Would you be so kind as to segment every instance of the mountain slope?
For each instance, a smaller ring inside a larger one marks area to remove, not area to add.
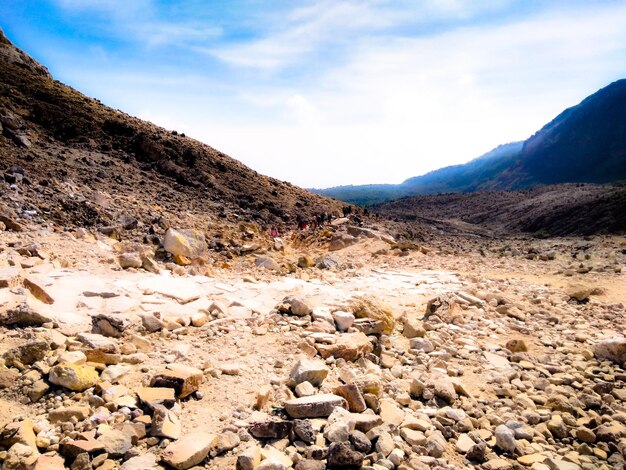
[[[527,233],[555,236],[621,233],[626,233],[626,185],[598,185],[581,183],[543,186],[518,191],[485,191],[470,193],[454,193],[408,197],[374,206],[373,210],[385,217],[407,222],[420,222],[436,227],[447,233],[460,230],[471,233],[499,235]]]
[[[256,221],[263,225],[286,223],[296,215],[339,210],[340,204],[278,180],[263,176],[217,150],[174,131],[169,131],[110,108],[53,79],[45,68],[14,46],[0,31],[0,168],[8,186],[0,186],[2,200],[17,213],[33,213],[62,225],[104,225],[116,223],[121,216],[130,215],[149,224],[162,218],[181,219],[190,226],[195,219],[206,228],[207,220]]]
[[[626,180],[626,78],[615,82],[593,94],[577,105],[564,111],[525,142],[518,142],[502,145],[484,155],[465,164],[443,168],[421,176],[410,178],[399,185],[344,186],[314,191],[320,194],[359,204],[368,205],[411,195],[488,190],[505,190],[529,188],[542,184],[554,184],[572,182],[607,183]]]

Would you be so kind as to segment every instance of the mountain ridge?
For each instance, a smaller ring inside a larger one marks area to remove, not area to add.
[[[626,79],[620,79],[597,91],[574,106],[567,108],[525,141],[503,144],[486,153],[464,164],[449,166],[418,176],[409,178],[398,185],[377,185],[343,186],[312,190],[317,193],[360,205],[370,205],[409,196],[455,192],[468,192],[490,190],[511,190],[532,188],[538,185],[569,183],[608,183],[626,181]]]

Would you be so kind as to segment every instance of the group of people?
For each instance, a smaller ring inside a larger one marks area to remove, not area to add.
[[[311,219],[303,218],[300,214],[296,218],[297,226],[298,230],[303,231],[309,228],[314,230],[327,224],[331,223],[333,218],[333,214],[325,212],[314,215]]]

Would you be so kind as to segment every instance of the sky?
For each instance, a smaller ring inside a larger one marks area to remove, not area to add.
[[[613,81],[626,76],[626,1],[568,0],[350,0],[228,0],[1,0],[0,26],[13,42],[48,67],[55,78],[112,107],[198,139],[234,157],[259,172],[300,186],[320,188],[346,184],[395,183],[447,165],[464,163],[503,143],[526,139],[561,112]]]

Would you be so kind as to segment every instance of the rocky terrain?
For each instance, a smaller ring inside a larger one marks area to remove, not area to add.
[[[444,232],[477,233],[494,237],[518,234],[532,235],[536,237],[605,234],[622,234],[626,232],[626,187],[622,185],[569,184],[537,187],[529,190],[511,191],[489,191],[473,193],[451,193],[432,196],[413,196],[374,206],[371,210],[385,217],[407,222],[417,222],[437,227]]]
[[[503,241],[475,238],[433,238],[428,244],[398,243],[383,232],[352,225],[347,218],[314,233],[295,233],[269,243],[254,233],[252,240],[268,246],[263,253],[248,253],[220,265],[210,252],[187,254],[194,262],[188,266],[152,259],[143,245],[121,242],[93,230],[2,232],[0,250],[0,345],[3,365],[0,369],[0,458],[4,469],[108,469],[195,468],[286,469],[358,468],[381,469],[472,468],[594,469],[623,467],[626,444],[624,301],[626,283],[621,272],[626,254],[626,240],[620,237]],[[197,241],[191,232],[170,230],[158,249],[173,254],[188,249]]]
[[[408,223],[350,213],[314,229],[294,230],[294,217],[344,209],[337,203],[262,176],[204,145],[109,109],[52,80],[43,67],[1,38],[0,51],[3,180],[0,185],[0,463],[2,470],[134,470],[167,469],[310,470],[325,469],[408,470],[460,468],[558,470],[623,468],[626,451],[626,343],[624,325],[626,238],[616,235],[543,239],[477,230],[478,222],[425,219]]]

